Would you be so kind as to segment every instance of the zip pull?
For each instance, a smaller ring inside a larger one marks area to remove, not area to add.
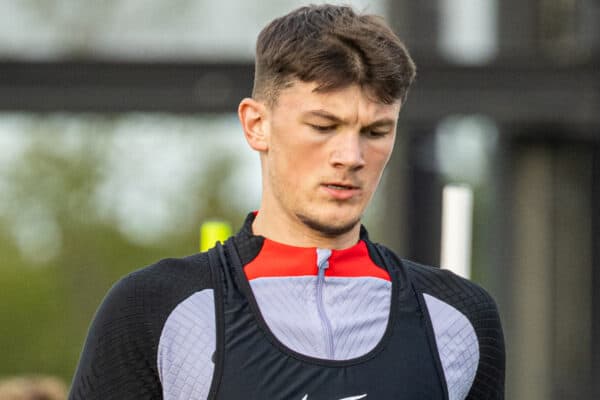
[[[329,268],[329,259],[331,255],[332,251],[331,249],[319,249],[321,248],[317,249],[317,260],[318,274],[319,278],[324,278],[325,270]]]

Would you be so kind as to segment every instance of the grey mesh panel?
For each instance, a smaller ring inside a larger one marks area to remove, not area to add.
[[[324,291],[325,305],[333,327],[335,359],[349,359],[363,355],[371,350],[379,343],[385,332],[388,322],[391,298],[391,282],[381,279],[369,277],[355,278],[344,278],[332,277],[326,279],[326,290]]]
[[[190,296],[176,307],[169,316],[162,331],[158,347],[157,361],[159,374],[163,388],[163,396],[165,400],[184,399],[207,399],[213,375],[214,365],[211,359],[216,347],[215,317],[213,289],[205,289]]]
[[[334,359],[339,360],[354,358],[363,355],[375,347],[381,339],[385,331],[389,314],[391,291],[391,283],[382,279],[367,277],[354,278],[338,277],[326,277],[324,290],[325,310],[333,327],[334,347]],[[325,337],[316,307],[316,276],[311,276],[277,278],[276,277],[258,278],[250,282],[259,307],[266,322],[273,333],[284,345],[297,352],[313,357],[326,358]]]
[[[323,330],[318,314],[316,303],[316,276],[303,276],[301,277],[286,277],[282,278],[268,277],[253,279],[250,283],[261,313],[273,334],[284,344],[291,349],[299,353],[315,357],[321,357],[326,354],[326,350]]]
[[[479,347],[477,337],[474,329],[468,318],[455,308],[448,304],[425,293],[424,296],[433,326],[438,350],[447,383],[449,395],[449,400],[462,400],[466,398],[475,378],[479,361]]]

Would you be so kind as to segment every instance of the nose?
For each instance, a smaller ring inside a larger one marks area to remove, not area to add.
[[[332,144],[333,146],[330,157],[330,163],[337,168],[345,168],[354,170],[362,168],[365,164],[362,140],[360,134],[356,132],[347,132],[347,133],[339,135]]]

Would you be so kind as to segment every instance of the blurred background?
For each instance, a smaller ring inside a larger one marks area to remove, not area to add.
[[[235,114],[240,99],[250,94],[253,74],[253,47],[260,28],[273,18],[305,3],[298,0],[222,1],[194,0],[0,0],[0,377],[37,374],[56,376],[69,383],[91,319],[108,288],[122,275],[165,257],[179,257],[197,252],[199,224],[215,217],[239,227],[248,211],[258,208],[260,182],[258,157],[247,148]],[[474,191],[472,278],[495,296],[502,316],[507,347],[507,399],[600,399],[600,16],[600,3],[594,0],[359,0],[342,2],[363,10],[384,15],[411,50],[418,66],[418,78],[401,113],[397,148],[365,222],[375,240],[385,242],[406,258],[438,266],[440,259],[442,187],[449,183],[468,184]]]

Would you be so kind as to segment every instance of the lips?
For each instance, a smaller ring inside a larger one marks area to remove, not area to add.
[[[322,184],[322,188],[332,197],[337,200],[347,200],[352,198],[360,194],[360,186],[347,182],[328,182]]]
[[[359,187],[348,184],[324,184],[326,187],[334,189],[342,190],[346,190],[359,189],[357,188]]]

